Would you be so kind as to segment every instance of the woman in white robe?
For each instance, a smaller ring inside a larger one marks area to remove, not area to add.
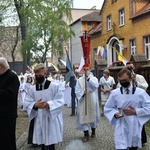
[[[101,77],[99,82],[101,89],[100,87],[101,93],[101,112],[102,110],[101,115],[102,118],[104,115],[104,106],[111,92],[111,90],[112,90],[114,89],[115,81],[113,77],[109,75],[111,74],[110,73],[108,69],[105,69],[103,72],[103,77]]]

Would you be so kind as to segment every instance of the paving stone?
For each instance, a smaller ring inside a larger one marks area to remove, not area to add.
[[[76,125],[76,116],[70,116],[70,112],[71,112],[70,108],[64,106],[63,115],[64,130],[63,137],[63,142],[56,144],[56,150],[115,150],[114,142],[113,129],[109,124],[106,118],[105,117],[101,117],[100,121],[100,125],[96,130],[96,137],[94,138],[90,138],[88,142],[84,143],[81,141],[83,136],[83,132],[78,130],[77,131],[75,127]],[[38,147],[34,148],[27,144],[27,142],[28,130],[26,130],[17,141],[17,149],[20,150],[39,150],[42,148]],[[148,137],[148,143],[141,149],[139,150],[150,150],[150,137]]]

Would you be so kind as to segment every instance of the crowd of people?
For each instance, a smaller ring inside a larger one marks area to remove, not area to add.
[[[76,129],[83,131],[82,143],[89,141],[89,137],[94,138],[96,137],[96,129],[99,125],[100,121],[100,117],[106,117],[111,125],[114,127],[114,141],[116,150],[136,150],[148,141],[147,140],[144,124],[150,119],[150,98],[146,91],[148,84],[143,76],[135,73],[134,70],[134,66],[132,62],[128,62],[125,67],[118,72],[118,83],[115,83],[114,77],[110,76],[110,72],[108,68],[103,69],[103,74],[98,80],[88,67],[84,67],[84,72],[80,73],[76,68],[74,75],[73,73],[69,78],[59,73],[53,75],[46,70],[44,64],[36,64],[32,73],[27,72],[18,76],[14,72],[10,70],[7,60],[0,56],[0,94],[1,98],[0,103],[0,121],[1,119],[0,128],[0,143],[4,149],[2,150],[16,150],[15,131],[16,133],[17,104],[19,103],[21,109],[27,112],[30,121],[28,139],[28,144],[32,144],[34,146],[40,146],[42,150],[55,150],[55,144],[63,141],[63,121],[62,112],[64,106],[71,108],[71,112],[70,116],[76,116]],[[97,96],[100,91],[100,97]],[[91,135],[89,132],[91,129]]]

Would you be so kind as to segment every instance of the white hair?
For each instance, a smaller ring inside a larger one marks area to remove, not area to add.
[[[10,68],[6,58],[2,57],[0,57],[0,64],[4,65],[5,68],[8,69]]]

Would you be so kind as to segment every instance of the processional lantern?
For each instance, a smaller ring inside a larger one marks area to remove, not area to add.
[[[80,123],[82,124],[86,124],[94,122],[93,118],[95,117],[91,117],[91,102],[92,98],[91,100],[91,95],[89,91],[87,89],[87,81],[86,70],[88,70],[90,66],[90,37],[87,33],[87,31],[85,31],[81,37],[80,35],[82,46],[83,51],[83,55],[85,62],[84,68],[85,70],[85,82],[83,83],[84,87],[85,85],[84,92],[86,91],[86,93],[83,97],[82,104],[80,104],[83,109],[84,110],[79,113],[81,113],[80,115],[84,117],[79,117],[80,119]]]
[[[90,66],[90,37],[87,33],[87,31],[85,31],[81,37],[80,35],[82,46],[83,51],[83,55],[85,62],[85,66],[83,67],[89,68]]]

